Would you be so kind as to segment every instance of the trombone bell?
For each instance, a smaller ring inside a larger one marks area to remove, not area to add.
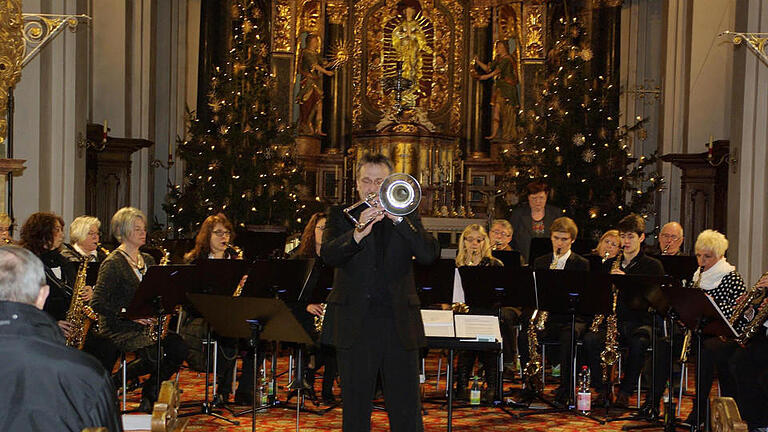
[[[409,175],[404,173],[396,173],[388,176],[381,184],[378,194],[372,193],[367,196],[365,200],[362,200],[342,210],[355,225],[357,229],[362,230],[376,218],[380,214],[386,212],[396,216],[404,216],[410,214],[418,208],[422,197],[420,185],[416,179]],[[366,205],[369,207],[381,207],[380,211],[366,221],[361,222],[350,213],[362,205]]]

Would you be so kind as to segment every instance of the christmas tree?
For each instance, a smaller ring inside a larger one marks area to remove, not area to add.
[[[242,228],[249,224],[260,225],[290,225],[296,221],[299,208],[298,191],[301,174],[293,156],[293,130],[278,114],[277,109],[270,103],[275,81],[269,70],[269,39],[267,21],[260,7],[252,0],[235,1],[232,7],[232,46],[224,66],[215,68],[210,78],[210,91],[207,96],[210,121],[202,121],[192,112],[188,112],[187,139],[178,142],[178,155],[185,163],[185,176],[182,185],[174,185],[164,207],[177,234],[193,231],[208,215],[219,212],[226,214],[236,226]]]
[[[565,215],[575,220],[583,236],[597,238],[626,214],[635,212],[647,217],[653,213],[654,192],[660,190],[663,182],[661,176],[654,172],[656,155],[632,157],[630,142],[633,136],[644,132],[642,118],[630,126],[619,126],[618,93],[616,85],[601,72],[596,72],[590,63],[593,57],[588,36],[576,18],[562,18],[558,38],[548,52],[545,79],[538,91],[538,97],[533,108],[525,113],[521,122],[524,133],[520,141],[503,154],[510,181],[522,189],[530,182],[543,180],[549,184],[555,193],[550,202],[565,209]]]

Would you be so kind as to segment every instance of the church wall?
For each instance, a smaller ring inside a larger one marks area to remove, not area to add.
[[[65,30],[49,43],[22,71],[22,77],[15,89],[14,134],[14,157],[27,160],[25,171],[14,179],[14,211],[19,227],[29,215],[38,211],[52,211],[70,220],[84,209],[85,152],[78,148],[78,138],[85,135],[85,116],[87,112],[87,24],[81,24],[76,32]],[[49,1],[23,1],[23,13],[77,14],[86,12],[87,5],[85,0]]]
[[[735,265],[749,286],[755,283],[760,275],[768,269],[768,178],[768,127],[766,120],[768,116],[768,101],[765,96],[768,92],[768,63],[761,60],[744,46],[736,46],[734,50],[733,69],[734,73],[731,130],[731,157],[737,160],[731,164],[728,199],[729,203],[728,236],[730,241],[729,261]],[[736,17],[735,30],[743,32],[768,32],[768,5],[759,0],[739,0],[736,4]]]

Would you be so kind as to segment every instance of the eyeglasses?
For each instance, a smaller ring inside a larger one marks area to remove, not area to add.
[[[482,243],[484,240],[484,238],[480,237],[465,237],[464,241],[465,240],[467,242]]]
[[[212,233],[217,236],[220,237],[229,236],[231,235],[231,231],[227,230],[214,230]]]
[[[509,236],[511,236],[511,234],[504,231],[496,230],[491,230],[491,233],[498,235]]]
[[[674,241],[680,238],[679,237],[678,235],[664,233],[660,235],[660,237],[666,240]]]
[[[315,230],[318,230],[323,231],[327,228],[323,225],[317,225],[315,228]]]

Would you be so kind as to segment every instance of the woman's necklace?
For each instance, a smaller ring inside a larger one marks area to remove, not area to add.
[[[143,275],[146,268],[145,263],[142,256],[140,252],[139,252],[136,260],[133,259],[128,252],[121,248],[117,248],[124,256],[127,260],[130,265],[137,270]]]

